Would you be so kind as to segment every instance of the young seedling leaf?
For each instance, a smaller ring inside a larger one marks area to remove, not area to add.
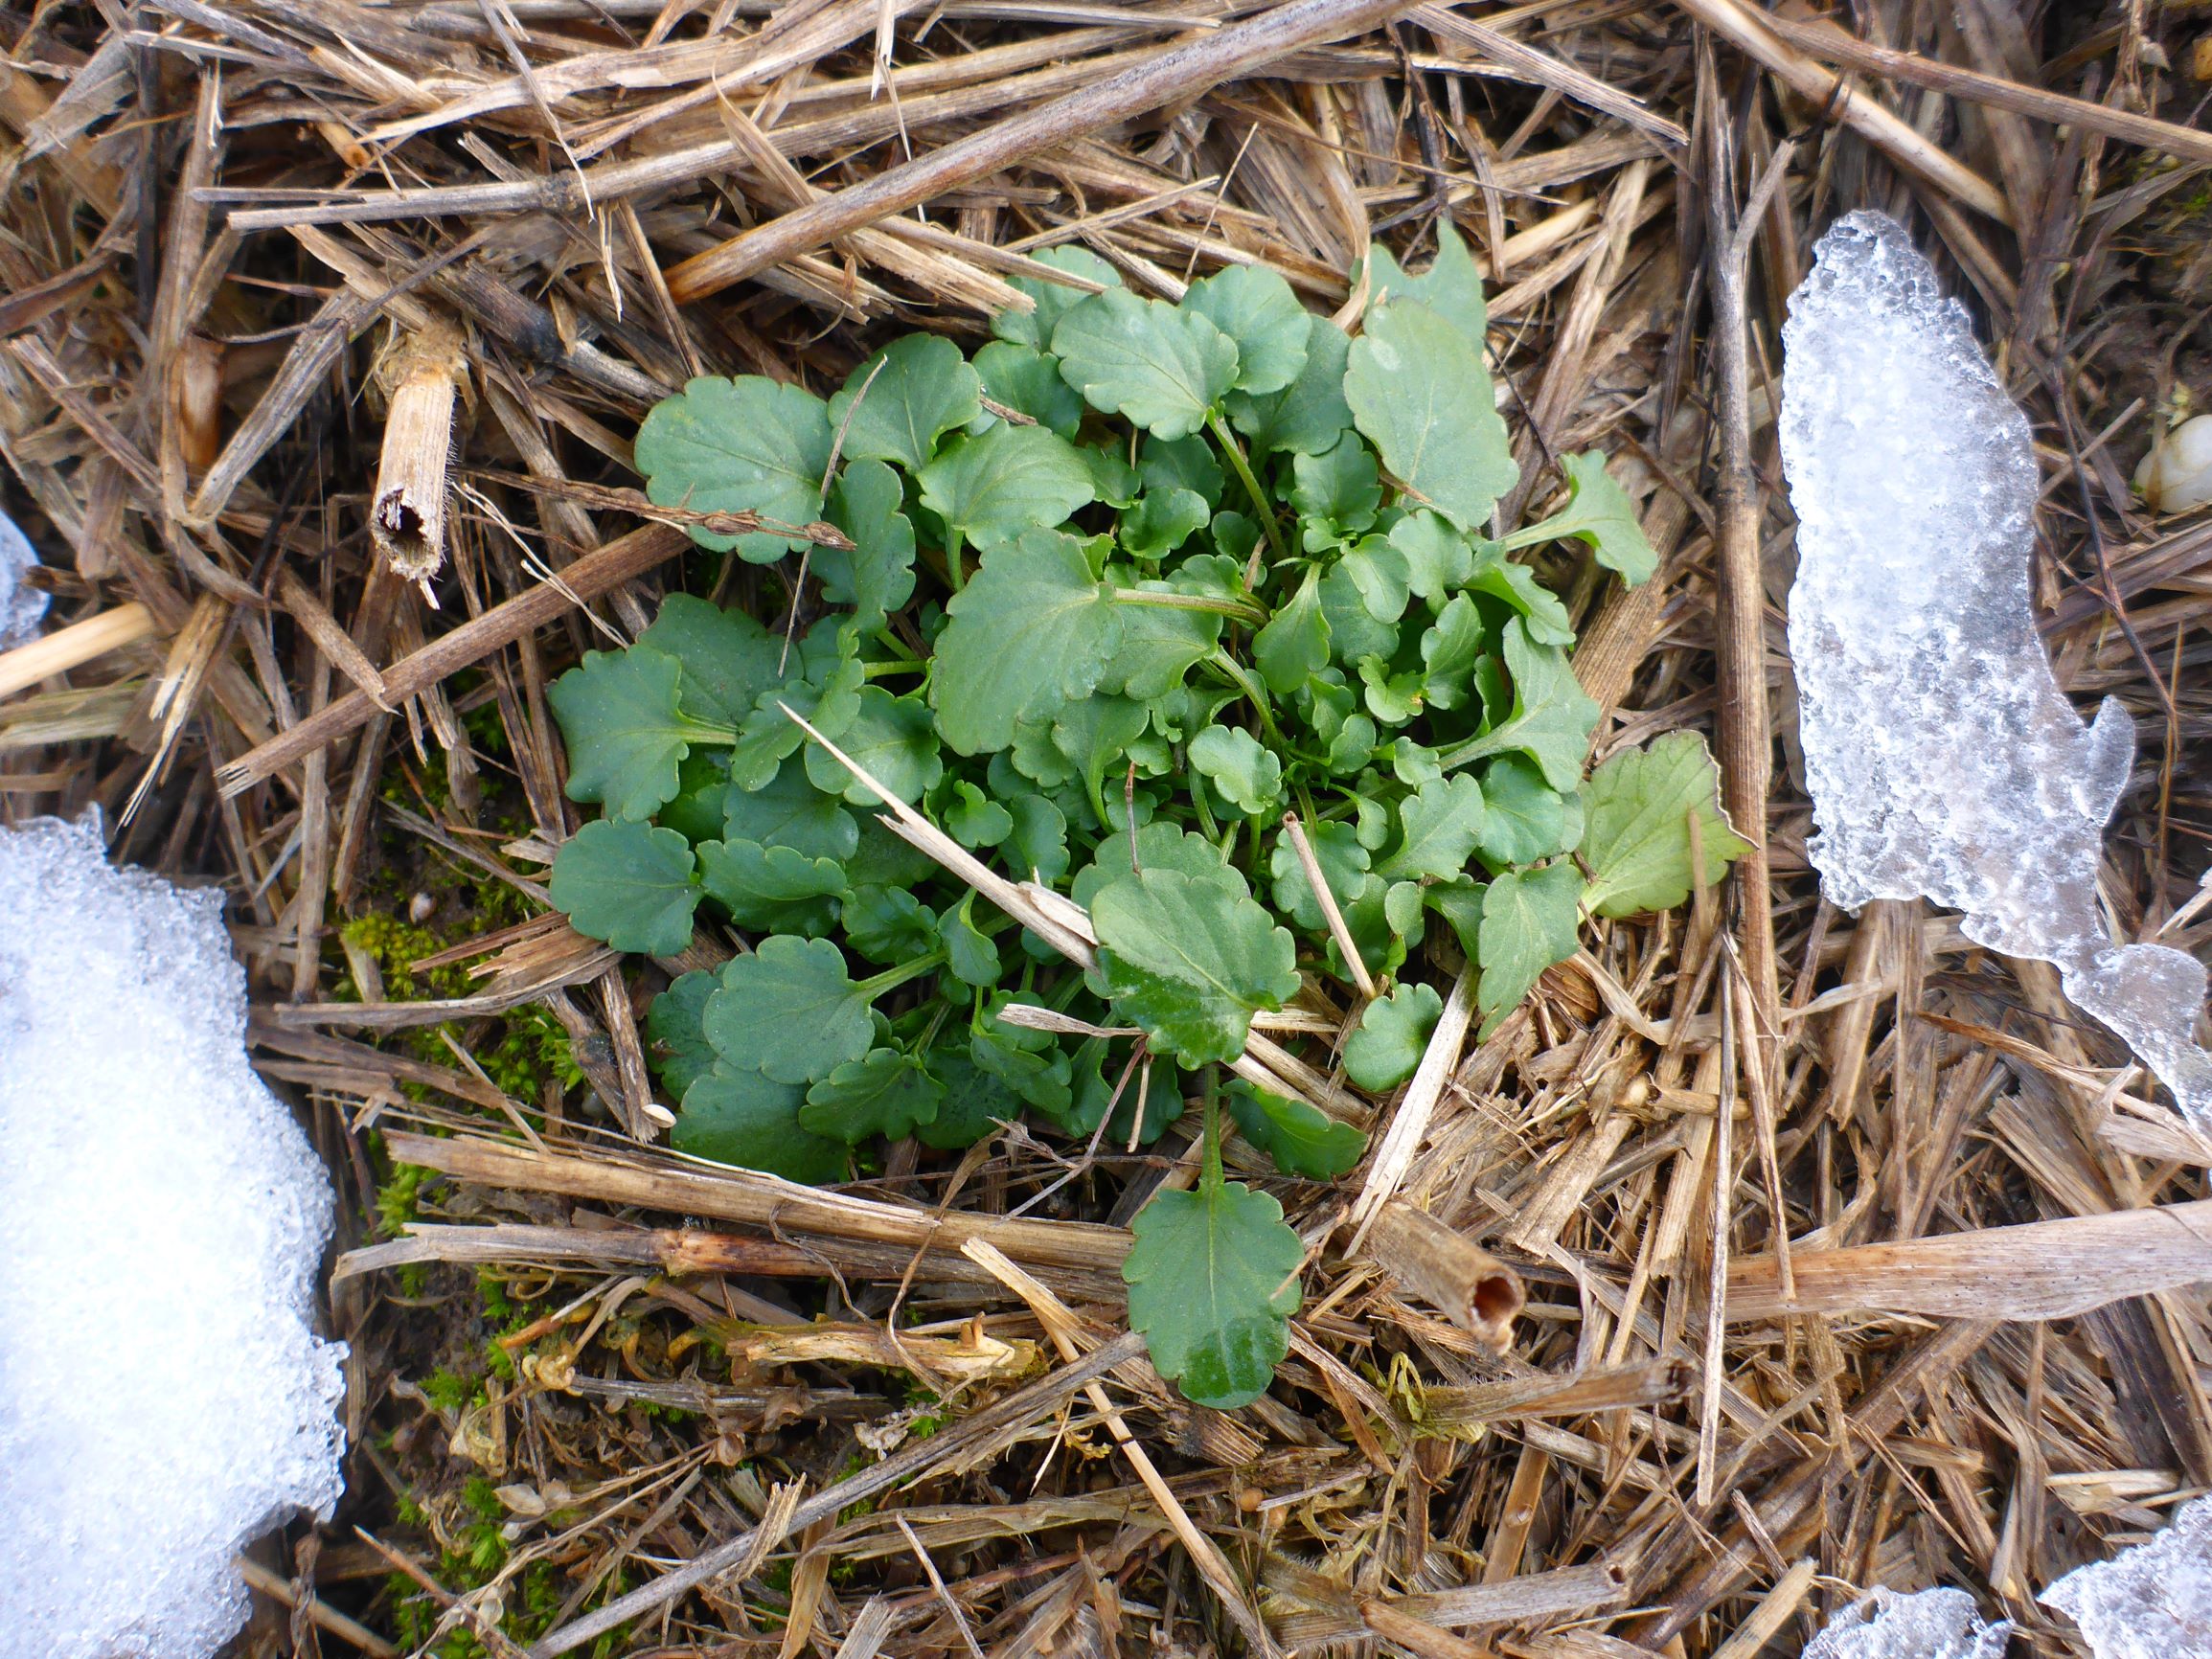
[[[693,847],[677,830],[603,818],[586,825],[561,846],[552,869],[550,898],[578,931],[620,950],[665,956],[679,954],[691,943],[693,916],[702,893],[695,878]]]
[[[1331,891],[1339,900],[1363,890],[1371,863],[1371,851],[1361,845],[1352,825],[1339,821],[1320,821],[1305,825],[1307,839]],[[1278,836],[1269,858],[1272,897],[1277,909],[1288,913],[1299,927],[1311,932],[1320,932],[1328,923],[1290,838],[1287,831]]]
[[[944,740],[959,754],[969,756],[1009,746],[1017,721],[1050,719],[1065,705],[1087,696],[1105,672],[1117,646],[1120,622],[1109,589],[1095,579],[1081,543],[1065,534],[1038,529],[994,553],[947,606],[949,621],[937,642],[931,696]]]
[[[1329,662],[1331,634],[1320,601],[1320,571],[1310,569],[1296,594],[1253,636],[1252,658],[1269,691],[1285,696],[1298,689]]]
[[[1720,803],[1718,771],[1701,735],[1682,730],[1660,737],[1645,749],[1623,750],[1595,770],[1583,789],[1586,819],[1580,851],[1592,877],[1582,901],[1592,914],[1617,918],[1676,906],[1688,898],[1696,878],[1690,825],[1695,816],[1705,881],[1714,883],[1749,848],[1726,821]]]
[[[798,1125],[811,1133],[854,1146],[878,1133],[897,1141],[934,1118],[946,1087],[917,1060],[896,1049],[876,1047],[859,1059],[839,1065],[807,1090],[805,1103],[798,1109]]]
[[[1302,516],[1302,540],[1308,553],[1323,552],[1351,540],[1374,523],[1380,497],[1380,475],[1373,452],[1354,435],[1346,434],[1334,447],[1318,454],[1293,456],[1290,507]]]
[[[1426,510],[1412,511],[1391,528],[1387,541],[1402,559],[1408,586],[1415,595],[1439,605],[1467,582],[1475,563],[1475,554],[1468,537],[1440,514]]]
[[[680,668],[676,704],[686,717],[716,727],[737,728],[761,695],[780,682],[781,642],[743,611],[723,608],[693,595],[678,593],[667,596],[654,622],[638,637],[638,646],[674,659]]]
[[[1019,1119],[1023,1102],[1001,1079],[978,1066],[967,1047],[940,1045],[932,1049],[928,1061],[930,1075],[943,1089],[933,1119],[917,1125],[913,1132],[925,1145],[941,1150],[957,1150],[972,1146],[995,1132],[1001,1124]]]
[[[912,806],[945,775],[937,731],[929,708],[917,696],[897,697],[878,686],[866,686],[857,693],[857,710],[836,739],[838,745],[900,802]],[[840,794],[849,805],[865,807],[878,805],[878,794],[818,745],[809,745],[805,751],[806,774],[814,787],[826,795]]]
[[[813,552],[811,569],[822,580],[824,596],[830,602],[853,605],[855,625],[870,633],[910,600],[914,590],[915,532],[902,509],[903,493],[898,475],[880,461],[861,461],[846,465],[831,496],[830,518],[855,545],[852,551],[819,546]]]
[[[1438,219],[1439,254],[1419,276],[1407,274],[1384,246],[1373,244],[1368,255],[1369,308],[1397,300],[1419,301],[1451,323],[1479,357],[1485,347],[1487,313],[1480,276],[1465,244],[1447,218]],[[1491,389],[1487,374],[1479,384],[1467,387],[1467,397],[1488,399]]]
[[[765,848],[756,841],[706,841],[697,848],[701,883],[707,895],[723,905],[740,927],[811,934],[823,931],[835,917],[834,907],[820,901],[843,896],[848,882],[840,865],[827,858],[812,858],[787,847]]]
[[[1220,505],[1225,483],[1223,467],[1207,439],[1199,434],[1178,440],[1147,439],[1142,447],[1138,467],[1140,480],[1146,491],[1169,493],[1185,489],[1200,497],[1210,511]]]
[[[992,318],[992,331],[1001,340],[1047,351],[1060,319],[1089,296],[1086,289],[1026,275],[1015,277],[1010,284],[1035,301],[1035,308],[1027,312],[1007,309]],[[1088,249],[1075,244],[1040,250],[1029,257],[1037,263],[1073,275],[1105,287],[1119,288],[1123,280],[1112,265]]]
[[[762,788],[775,776],[780,765],[802,746],[805,735],[789,716],[796,713],[832,739],[840,737],[856,712],[865,674],[850,626],[832,626],[843,618],[824,618],[801,644],[785,683],[763,694],[740,727],[730,762],[731,780],[739,791]]]
[[[1485,398],[1471,394],[1489,385],[1479,355],[1451,322],[1419,302],[1402,301],[1370,313],[1363,336],[1352,346],[1343,391],[1359,431],[1374,443],[1391,475],[1467,529],[1478,527],[1518,477],[1502,419]]]
[[[821,483],[829,463],[832,432],[825,403],[811,393],[760,376],[700,377],[690,380],[683,394],[655,404],[639,429],[634,447],[636,466],[648,478],[647,494],[653,503],[702,512],[750,511],[796,527],[817,519]],[[694,527],[690,533],[698,544],[719,552],[734,549],[748,562],[771,562],[806,543],[764,533],[727,536]]]
[[[1057,359],[1030,346],[998,339],[979,350],[972,361],[984,397],[1027,417],[1071,442],[1077,435],[1085,409],[1081,397],[1060,375]],[[986,414],[970,429],[976,431],[998,417]]]
[[[965,779],[955,784],[943,810],[943,826],[960,845],[974,850],[996,846],[1014,832],[1012,813]]]
[[[1412,1076],[1440,1019],[1443,1004],[1437,990],[1425,984],[1400,985],[1386,996],[1371,1002],[1363,1011],[1358,1029],[1346,1043],[1343,1058],[1347,1075],[1361,1088],[1378,1095],[1393,1088]]]
[[[1405,557],[1388,536],[1369,535],[1342,556],[1332,574],[1343,576],[1359,594],[1362,604],[1373,621],[1385,625],[1398,624],[1410,599],[1410,568]]]
[[[1437,777],[1405,800],[1401,808],[1402,831],[1399,847],[1380,865],[1380,874],[1392,881],[1425,876],[1448,881],[1461,875],[1480,839],[1488,814],[1481,787],[1471,776]]]
[[[1072,1104],[1071,1058],[1050,1034],[1006,1024],[995,1017],[1008,999],[1002,992],[993,996],[983,1018],[969,1030],[969,1055],[977,1066],[1001,1081],[1025,1102],[1057,1120],[1063,1119]]]
[[[935,916],[905,889],[872,885],[855,887],[843,903],[842,919],[848,943],[868,961],[887,965],[924,956],[940,947]]]
[[[1122,416],[1158,438],[1176,439],[1197,431],[1236,382],[1240,365],[1236,343],[1200,313],[1140,298],[1117,287],[1089,298],[1067,312],[1056,326],[1051,342],[1063,376],[1095,409]]]
[[[1239,361],[1234,389],[1256,396],[1279,393],[1293,384],[1308,356],[1309,316],[1283,277],[1269,267],[1232,265],[1191,285],[1178,308],[1204,316],[1237,346]]]
[[[1225,801],[1249,817],[1266,814],[1280,799],[1283,772],[1280,759],[1243,728],[1215,725],[1205,729],[1191,740],[1188,751],[1191,766],[1211,782]]]
[[[1331,448],[1353,423],[1352,410],[1342,392],[1351,342],[1343,330],[1324,317],[1309,315],[1307,325],[1307,356],[1295,379],[1283,391],[1264,396],[1233,391],[1226,403],[1231,421],[1246,438],[1255,453],[1318,453]]]
[[[1178,1069],[1161,1056],[1144,1056],[1122,1085],[1128,1050],[1104,1038],[1085,1039],[1073,1057],[1072,1101],[1060,1127],[1071,1136],[1089,1136],[1105,1121],[1106,1142],[1118,1146],[1153,1144],[1185,1112],[1184,1082]]]
[[[1004,971],[996,943],[975,926],[972,914],[975,896],[972,889],[939,915],[939,932],[950,972],[967,986],[986,989],[995,986]]]
[[[1607,471],[1605,455],[1599,450],[1564,456],[1561,464],[1570,487],[1570,504],[1559,513],[1509,535],[1503,545],[1510,549],[1570,536],[1582,539],[1592,548],[1599,563],[1621,574],[1627,585],[1638,585],[1656,570],[1657,557],[1642,533],[1632,501]]]
[[[1254,1012],[1278,1009],[1299,989],[1294,942],[1246,892],[1242,877],[1229,870],[1197,878],[1170,869],[1151,868],[1103,886],[1092,900],[1091,922],[1101,942],[1098,966],[1120,1015],[1145,1029],[1155,1046],[1188,1067],[1242,1055]]]
[[[1467,593],[1455,593],[1422,637],[1420,648],[1426,677],[1425,695],[1428,707],[1449,710],[1480,701],[1473,680],[1476,668],[1486,655],[1487,636],[1480,611]]]
[[[1506,625],[1503,655],[1513,682],[1513,714],[1490,732],[1446,752],[1441,761],[1447,771],[1492,755],[1518,752],[1534,760],[1552,787],[1562,792],[1575,788],[1600,709],[1582,690],[1563,652],[1529,642],[1524,619],[1515,618]]]
[[[711,1071],[717,1057],[700,1026],[705,1003],[720,982],[715,972],[696,970],[679,976],[650,1004],[644,1028],[648,1057],[672,1097],[680,1101],[694,1080]]]
[[[1303,1298],[1297,1276],[1304,1250],[1274,1197],[1236,1182],[1195,1192],[1161,1192],[1138,1214],[1131,1227],[1136,1239],[1121,1269],[1129,1288],[1129,1325],[1144,1335],[1155,1369],[1197,1403],[1227,1411],[1249,1403],[1265,1392],[1288,1348],[1288,1322]]]
[[[679,1152],[737,1167],[762,1170],[803,1184],[821,1185],[845,1180],[849,1159],[846,1145],[810,1132],[800,1125],[799,1113],[805,1091],[800,1086],[776,1082],[756,1071],[737,1070],[718,1063],[686,1088],[670,1144]]]
[[[1070,868],[1067,818],[1052,801],[1043,796],[1026,791],[1010,795],[1005,804],[1015,826],[1004,846],[1004,857],[1017,878],[1035,879],[1046,885],[1056,885]]]
[[[1582,878],[1571,863],[1562,861],[1533,872],[1509,872],[1491,882],[1484,894],[1478,935],[1479,978],[1476,1003],[1485,1019],[1480,1035],[1487,1036],[1526,993],[1544,969],[1574,955],[1577,948]]]
[[[940,435],[973,421],[981,412],[978,376],[951,339],[926,334],[902,336],[860,364],[828,403],[828,418],[832,434],[843,430],[842,456],[847,461],[884,461],[916,472],[932,457]]]
[[[1528,639],[1537,645],[1565,647],[1575,643],[1571,620],[1562,601],[1539,583],[1533,569],[1506,557],[1496,544],[1485,542],[1475,554],[1473,569],[1464,579],[1463,586],[1497,598],[1520,613]]]
[[[1310,1104],[1257,1088],[1239,1078],[1229,1083],[1226,1093],[1230,1112],[1243,1137],[1260,1150],[1270,1155],[1283,1174],[1315,1180],[1334,1180],[1351,1171],[1364,1152],[1367,1138],[1351,1125],[1333,1120]]]
[[[1488,811],[1479,848],[1486,857],[1501,865],[1524,865],[1562,850],[1563,797],[1550,786],[1534,763],[1517,755],[1494,759],[1484,771],[1482,783]]]
[[[861,1058],[869,1050],[874,1030],[870,1010],[873,992],[850,980],[842,953],[831,942],[778,935],[763,940],[753,954],[736,957],[721,968],[721,987],[707,1000],[702,1029],[725,1063],[735,1069],[762,1071],[776,1082],[809,1084],[828,1076],[837,1065]]]
[[[571,800],[602,802],[611,817],[645,820],[679,792],[679,767],[693,742],[731,742],[735,734],[688,717],[678,710],[682,670],[676,659],[642,646],[615,653],[587,651],[582,664],[554,682],[547,693],[566,741],[570,772],[567,792]]]
[[[749,791],[732,788],[724,797],[723,840],[752,840],[768,847],[787,847],[812,857],[844,861],[854,856],[860,835],[855,818],[832,796],[815,788],[809,780],[803,761],[787,760],[763,787]]]
[[[978,436],[952,439],[919,473],[922,504],[981,551],[1000,547],[1033,527],[1058,526],[1094,499],[1095,484],[1083,453],[1049,428],[996,422]]]
[[[1120,522],[1120,535],[1123,548],[1133,559],[1157,560],[1181,547],[1191,536],[1210,523],[1211,511],[1204,498],[1187,488],[1145,493]]]

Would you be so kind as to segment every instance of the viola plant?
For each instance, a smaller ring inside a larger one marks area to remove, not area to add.
[[[550,691],[568,746],[571,795],[604,809],[559,851],[550,891],[579,930],[621,949],[671,957],[689,945],[701,910],[749,943],[719,971],[684,973],[653,1004],[647,1029],[684,1151],[815,1184],[847,1178],[855,1150],[881,1136],[964,1148],[1017,1118],[1075,1142],[1148,1145],[1197,1102],[1202,1169],[1194,1192],[1162,1192],[1137,1216],[1127,1268],[1131,1322],[1191,1399],[1227,1408],[1256,1398],[1285,1352],[1303,1249],[1273,1197],[1222,1175],[1223,1119],[1290,1177],[1327,1181],[1354,1168],[1364,1139],[1310,1102],[1222,1078],[1261,1015],[1348,1001],[1358,1012],[1340,1061],[1353,1084],[1380,1098],[1410,1078],[1445,1006],[1429,957],[1472,961],[1481,1030],[1494,1030],[1547,967],[1574,954],[1583,920],[1674,905],[1738,854],[1702,740],[1677,733],[1583,774],[1598,711],[1572,674],[1570,613],[1515,551],[1570,539],[1630,584],[1654,568],[1628,498],[1596,452],[1563,457],[1561,510],[1499,538],[1485,533],[1516,474],[1484,359],[1485,307],[1473,262],[1448,226],[1434,265],[1417,276],[1375,251],[1359,335],[1308,313],[1275,272],[1237,266],[1195,284],[1176,306],[1140,298],[1081,249],[1038,256],[1072,281],[1016,280],[1035,308],[1004,313],[972,358],[947,338],[912,334],[870,357],[830,399],[761,377],[696,379],[646,418],[635,449],[654,502],[838,527],[850,552],[764,533],[694,538],[783,578],[770,621],[678,594],[628,650],[590,653]],[[1078,966],[885,826],[880,789],[1006,876],[1045,889],[1097,939],[1095,957]]]

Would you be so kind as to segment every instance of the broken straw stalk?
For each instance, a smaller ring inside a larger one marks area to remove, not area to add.
[[[434,317],[419,329],[397,336],[377,374],[390,398],[370,524],[375,546],[397,573],[411,581],[426,584],[444,563],[448,459],[454,446],[453,425],[456,398],[467,385],[464,332],[447,319]]]

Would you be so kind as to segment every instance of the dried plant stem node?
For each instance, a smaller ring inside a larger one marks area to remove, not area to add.
[[[425,582],[444,565],[447,466],[452,449],[455,398],[468,389],[465,339],[458,325],[436,317],[419,329],[396,334],[376,375],[388,397],[388,410],[371,522],[374,545],[396,572],[411,581]]]

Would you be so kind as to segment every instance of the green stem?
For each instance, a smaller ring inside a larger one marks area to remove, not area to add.
[[[734,728],[719,727],[684,719],[680,725],[670,729],[670,734],[689,743],[724,746],[734,746],[740,739],[740,733]]]
[[[898,659],[920,667],[923,661],[887,625],[874,630],[871,637]]]
[[[1160,608],[1169,608],[1216,614],[1257,626],[1268,621],[1268,612],[1258,604],[1220,597],[1130,589],[1116,589],[1112,596],[1114,602]]]
[[[1275,514],[1253,471],[1241,443],[1219,413],[1208,416],[1208,429],[1221,446],[1247,492],[1275,558],[1281,560],[1288,557]],[[1257,552],[1248,568],[1247,585],[1256,586],[1258,572]]]
[[[929,664],[917,660],[893,660],[866,664],[863,669],[864,678],[870,680],[902,672],[925,672]]]
[[[1209,841],[1219,841],[1220,833],[1215,818],[1206,800],[1202,779],[1193,778],[1190,782],[1190,797],[1199,822],[1201,831]]]
[[[1560,539],[1560,534],[1553,527],[1561,523],[1565,514],[1559,514],[1530,526],[1525,526],[1499,540],[1496,545],[1501,551],[1511,551],[1549,540]]]
[[[964,583],[960,557],[963,536],[958,527],[948,527],[945,551],[948,583],[952,593],[957,594],[962,590]]]
[[[1283,745],[1283,738],[1274,720],[1263,688],[1250,672],[1229,656],[1226,651],[1217,648],[1203,660],[1229,679],[1252,704],[1270,740],[1278,745]]]
[[[888,991],[942,966],[946,959],[946,951],[938,950],[903,964],[898,965],[865,980],[855,983],[855,989],[865,995],[871,1002]]]
[[[1210,1197],[1220,1193],[1225,1185],[1221,1157],[1217,1068],[1209,1064],[1204,1070],[1202,1082],[1203,1142],[1200,1181],[1203,1193]]]

